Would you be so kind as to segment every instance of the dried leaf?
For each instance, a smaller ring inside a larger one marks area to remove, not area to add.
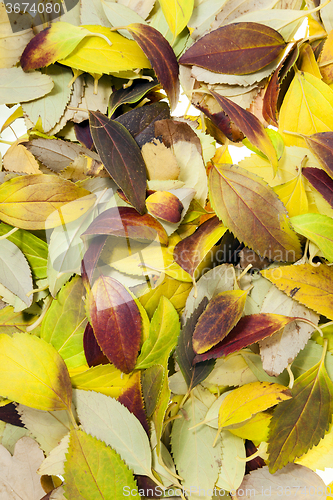
[[[6,170],[9,171],[24,173],[29,174],[36,174],[41,173],[38,163],[34,157],[23,145],[18,143],[14,143],[7,151],[3,159],[3,165]]]
[[[158,82],[155,78],[153,81],[139,81],[141,80],[134,81],[131,87],[126,88],[122,88],[117,90],[111,94],[109,103],[110,109],[109,113],[111,117],[118,107],[124,104],[132,104],[136,103],[142,99],[146,94],[158,86]],[[108,2],[110,5],[116,2]]]
[[[139,213],[143,213],[145,209],[146,176],[145,165],[139,148],[134,139],[124,126],[117,122],[109,119],[100,113],[96,112],[90,112],[90,126],[93,139],[96,147],[106,168],[113,179],[123,191],[129,201]]]
[[[222,430],[220,435],[222,446],[222,463],[216,485],[216,487],[226,491],[235,491],[240,485],[243,479],[245,472],[245,461],[246,455],[245,451],[244,440],[233,434],[227,430]]]
[[[149,368],[142,372],[142,391],[145,404],[146,412],[147,416],[151,417],[154,412],[160,396],[165,375],[165,371],[163,366],[155,364]]]
[[[179,71],[177,59],[172,48],[165,38],[157,30],[150,26],[139,24],[130,24],[127,28],[130,33],[141,48],[148,58],[155,72],[157,77],[165,91],[169,99],[171,111],[174,110],[178,103],[180,87],[179,84],[178,75]]]
[[[244,480],[235,494],[240,495],[243,491],[242,498],[248,500],[255,495],[259,500],[263,500],[268,494],[274,500],[278,499],[283,491],[290,493],[296,500],[300,500],[306,498],[323,498],[323,492],[326,492],[325,484],[322,479],[308,468],[295,464],[289,464],[272,475],[269,471],[268,467],[264,467],[256,470],[244,476]]]
[[[118,398],[118,402],[127,408],[140,422],[142,426],[145,430],[148,436],[150,431],[150,426],[147,418],[143,396],[142,391],[141,376],[142,372],[138,371],[139,372],[134,372],[122,390],[121,394]]]
[[[315,154],[319,159],[321,164],[326,172],[331,178],[333,175],[333,132],[321,132],[323,133],[318,133],[305,138],[307,145],[312,149]]]
[[[277,31],[264,25],[252,22],[245,22],[240,24],[236,23],[221,27],[204,36],[191,46],[179,60],[180,64],[191,65],[195,65],[218,73],[242,75],[256,72],[268,65],[278,57],[285,46],[284,38]]]
[[[1,467],[0,480],[0,486],[1,496],[3,500],[13,500],[15,497],[21,500],[40,500],[45,493],[40,482],[40,477],[37,473],[37,470],[44,458],[43,453],[36,442],[29,437],[23,437],[16,443],[13,457],[4,446],[0,445],[0,463]]]
[[[95,336],[103,352],[116,367],[125,373],[130,373],[134,368],[139,348],[141,336],[141,317],[137,306],[132,297],[123,285],[112,278],[100,276],[93,285],[89,298],[89,312]]]
[[[262,257],[267,257],[271,260],[294,261],[301,257],[300,244],[296,235],[290,227],[285,208],[273,190],[259,177],[235,165],[220,164],[211,169],[209,173],[209,185],[211,202],[218,216],[223,222],[238,238]]]
[[[39,72],[35,72],[25,73],[20,67],[16,67],[12,68],[0,68],[0,77],[1,81],[0,88],[1,94],[0,101],[0,105],[5,104],[15,104],[18,102],[27,102],[43,96],[51,91],[54,85],[51,77],[44,75]]]
[[[169,192],[165,191],[157,191],[146,198],[146,203],[147,209],[153,216],[161,219],[171,223],[176,223],[181,220],[181,216],[183,209],[183,205],[177,196]]]
[[[1,33],[0,40],[0,68],[9,68],[15,65],[18,61],[27,43],[33,38],[34,34],[30,23],[30,26],[24,26],[26,20],[22,14],[11,13],[11,21],[15,23],[20,22],[19,30],[17,32],[13,32],[12,26],[10,22],[9,17],[6,11],[6,4],[2,2],[0,4],[0,29]]]
[[[333,319],[333,269],[325,265],[315,267],[310,264],[302,264],[295,266],[280,267],[273,269],[261,271],[262,275],[273,283],[282,291],[294,299],[312,309],[318,313]]]

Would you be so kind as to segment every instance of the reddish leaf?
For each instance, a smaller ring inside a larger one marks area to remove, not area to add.
[[[184,207],[182,203],[177,196],[169,192],[165,191],[157,191],[150,195],[146,200],[146,205],[148,210],[152,215],[168,222],[175,223],[179,222],[181,219],[181,215]]]
[[[209,359],[215,359],[228,355],[274,334],[296,319],[297,318],[274,314],[262,314],[249,315],[241,318],[237,324],[224,339],[208,351],[195,357],[194,362],[200,362]]]
[[[123,285],[116,280],[110,277],[100,276],[94,284],[89,295],[89,314],[96,339],[103,352],[107,357],[117,368],[125,373],[129,373],[134,369],[140,345],[141,335],[141,317],[137,306],[131,295]]]
[[[107,358],[103,353],[100,348],[96,340],[92,326],[88,322],[84,332],[83,339],[83,343],[86,360],[89,367],[96,366],[102,364],[107,364],[110,362]]]
[[[89,121],[90,120],[84,120],[83,122],[79,123],[74,123],[74,129],[77,140],[83,145],[90,150],[93,148],[93,141],[90,130]]]
[[[91,133],[96,148],[106,169],[117,184],[124,192],[129,201],[136,209],[140,213],[144,213],[145,209],[146,182],[147,180],[145,164],[139,147],[127,129],[121,124],[116,121],[108,119],[106,116],[98,112],[90,112],[89,114]]]
[[[226,230],[226,229],[216,216],[215,216],[202,223],[193,234],[179,242],[175,247],[174,252],[174,260],[187,272],[193,277],[196,269],[206,255],[222,236]]]
[[[223,110],[253,145],[263,152],[272,163],[274,170],[277,170],[277,158],[276,151],[263,126],[257,117],[252,114],[235,103],[215,92],[211,90],[211,93],[215,98],[222,108]]]
[[[131,207],[112,207],[99,215],[89,226],[82,236],[102,234],[130,238],[142,241],[153,241],[158,237],[160,243],[168,245],[168,236],[161,224],[149,214],[140,215],[136,210]]]
[[[24,425],[21,420],[20,416],[17,411],[16,406],[14,403],[10,403],[0,407],[0,420],[2,421],[18,427],[24,427]]]
[[[139,24],[131,24],[126,28],[131,34],[149,60],[159,81],[167,94],[170,103],[170,107],[173,112],[178,103],[180,87],[178,78],[179,68],[177,59],[171,46],[159,31],[150,26],[137,23]]]
[[[254,458],[246,462],[246,469],[245,474],[249,474],[252,471],[256,470],[265,466],[266,465],[265,461],[259,456],[257,456]],[[245,440],[246,457],[249,457],[253,455],[257,452],[257,448],[252,441],[248,440]]]
[[[251,22],[245,22],[243,23],[235,23],[224,26],[213,31],[204,36],[191,46],[179,60],[179,64],[199,66],[211,71],[219,73],[242,75],[256,72],[263,68],[276,59],[284,48],[285,44],[283,37],[275,30],[265,25]]]
[[[318,168],[307,167],[302,169],[302,173],[304,176],[312,185],[324,198],[333,208],[333,180],[325,171]]]
[[[278,127],[278,108],[278,101],[280,93],[281,84],[284,79],[287,75],[295,63],[299,55],[298,46],[295,44],[293,48],[283,59],[273,74],[268,85],[264,95],[263,104],[263,109],[262,111],[264,119],[268,122]]]
[[[241,290],[234,290],[230,291],[222,292],[212,299],[203,313],[200,317],[196,325],[193,335],[193,349],[195,353],[200,354],[204,353],[223,339],[238,322],[240,319],[244,308],[247,295],[247,291]]]
[[[330,177],[333,177],[333,132],[320,132],[312,135],[308,137],[304,137],[308,145],[316,155],[319,159],[324,169]]]
[[[97,264],[107,238],[107,236],[99,236],[90,241],[89,244],[87,251],[86,251],[81,263],[81,275],[83,280],[84,286],[88,289],[93,284],[94,276],[94,272],[97,266]]]
[[[147,420],[142,393],[141,382],[141,371],[138,371],[133,374],[128,382],[124,388],[121,394],[118,398],[118,401],[128,408],[128,410],[136,416],[149,436],[149,424]]]

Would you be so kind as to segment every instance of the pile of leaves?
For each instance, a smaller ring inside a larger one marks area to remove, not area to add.
[[[315,471],[333,464],[333,93],[333,2],[290,0],[190,0],[179,2],[167,0],[82,0],[58,17],[34,17],[30,11],[7,14],[8,6],[0,2],[0,104],[18,105],[1,131],[23,116],[28,132],[11,144],[3,158],[0,176],[0,390],[0,499],[57,500],[177,497],[191,499],[272,497],[324,498],[333,496]],[[180,95],[180,85],[189,99],[201,112],[200,117],[171,117]],[[232,143],[246,144],[252,154],[237,165],[233,164],[227,147]],[[295,42],[294,35],[307,18],[309,35]]]

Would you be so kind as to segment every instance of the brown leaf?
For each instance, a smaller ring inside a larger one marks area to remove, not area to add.
[[[168,237],[162,225],[149,214],[140,215],[133,207],[113,207],[101,213],[92,223],[88,228],[81,236],[102,234],[130,238],[141,241],[153,241],[158,237],[159,243],[168,245]]]
[[[307,144],[319,159],[322,166],[329,176],[333,178],[333,132],[320,132],[312,135],[308,137],[304,137]]]
[[[264,128],[260,121],[253,114],[237,105],[237,104],[215,92],[211,90],[211,93],[215,98],[222,108],[222,109],[254,146],[264,153],[271,162],[275,173],[277,169],[277,157],[275,149]]]
[[[89,312],[94,333],[98,343],[106,356],[117,368],[125,373],[129,373],[134,369],[140,345],[141,335],[141,317],[137,306],[131,295],[123,285],[116,280],[110,277],[100,276],[93,285],[89,298]]]
[[[94,238],[90,241],[88,248],[85,253],[81,263],[81,273],[83,281],[84,286],[89,290],[92,285],[94,280],[98,276],[94,276],[95,270],[97,267],[98,261],[108,236],[101,235]]]
[[[193,335],[193,349],[195,353],[200,354],[204,353],[223,339],[238,322],[240,319],[244,308],[247,295],[247,291],[241,290],[233,290],[231,291],[222,292],[214,297],[209,303],[207,307],[200,317],[196,325]]]
[[[196,356],[194,360],[195,363],[209,359],[222,357],[237,351],[267,337],[272,335],[297,319],[290,317],[284,316],[277,314],[253,314],[241,318],[237,324],[224,339],[207,352]]]
[[[146,205],[149,212],[154,216],[171,223],[176,223],[180,221],[182,212],[184,207],[181,201],[172,193],[165,191],[157,191],[150,195],[146,200]]]
[[[226,229],[217,217],[212,217],[199,226],[194,233],[181,241],[175,246],[174,253],[174,260],[187,272],[193,277],[196,270],[200,263],[211,249],[223,235]]]
[[[273,74],[270,80],[264,95],[263,104],[263,116],[266,121],[278,127],[278,102],[281,88],[281,84],[284,79],[287,75],[295,63],[299,55],[298,46],[295,44],[293,48],[283,59]]]
[[[126,27],[145,54],[149,60],[159,81],[167,94],[170,104],[171,111],[173,111],[178,104],[180,87],[178,78],[179,68],[177,59],[171,46],[161,33],[151,26],[140,24],[131,24]]]
[[[141,371],[136,371],[131,377],[123,389],[121,394],[118,398],[118,401],[128,408],[128,410],[136,416],[149,436],[149,425],[146,414],[144,406],[144,402],[142,394],[141,379]]]
[[[139,147],[127,129],[121,124],[116,121],[109,119],[104,115],[98,112],[90,112],[89,116],[91,132],[95,146],[102,160],[105,167],[113,179],[123,191],[130,202],[139,213],[144,213],[145,209],[146,181],[147,181],[145,164]]]
[[[200,39],[190,47],[180,59],[178,63],[186,65],[195,65],[218,73],[242,75],[256,72],[263,68],[276,59],[284,48],[285,44],[283,37],[275,30],[265,25],[251,22],[228,24],[209,33]]]
[[[318,168],[307,167],[302,169],[302,173],[304,176],[312,185],[323,197],[333,208],[333,180],[325,171]]]
[[[160,121],[155,122],[155,136],[157,137],[161,136],[163,142],[166,147],[172,148],[174,144],[180,141],[185,141],[190,142],[195,144],[199,153],[202,154],[202,148],[201,143],[199,138],[189,124],[171,119],[158,120]]]

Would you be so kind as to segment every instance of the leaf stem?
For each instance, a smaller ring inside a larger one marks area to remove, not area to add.
[[[26,328],[26,332],[30,332],[31,331],[38,326],[42,321],[49,308],[50,307],[53,300],[53,299],[50,295],[48,296],[47,296],[44,303],[44,307],[42,312],[38,319],[32,324]]]
[[[294,383],[294,375],[291,369],[291,362],[286,368],[286,369],[288,373],[290,378],[288,386],[290,390],[291,388],[292,390]]]
[[[45,285],[44,287],[33,289],[26,294],[27,297],[31,296],[32,294],[40,292],[45,290],[48,289],[49,285],[49,284]]]
[[[8,239],[6,238],[16,232],[19,228],[16,227],[14,228],[5,234],[1,236],[0,235],[0,240]]]

